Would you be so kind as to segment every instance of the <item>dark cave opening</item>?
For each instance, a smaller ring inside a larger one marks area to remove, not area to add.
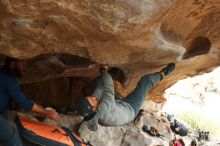
[[[195,38],[190,42],[185,45],[186,51],[187,52],[183,55],[183,59],[186,59],[200,55],[206,54],[209,53],[211,47],[211,43],[209,39],[207,37],[199,36]]]

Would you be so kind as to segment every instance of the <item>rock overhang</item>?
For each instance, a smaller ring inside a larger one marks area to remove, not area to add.
[[[175,62],[177,65],[176,70],[150,91],[150,98],[157,102],[165,102],[162,95],[165,89],[174,84],[177,80],[209,71],[220,65],[219,59],[220,37],[220,17],[219,12],[220,2],[217,0],[197,0],[193,1],[187,0],[162,0],[156,1],[152,0],[130,1],[123,0],[117,1],[89,1],[85,0],[77,1],[70,1],[66,0],[62,1],[15,1],[2,0],[0,3],[0,48],[1,54],[22,59],[28,59],[32,60],[32,72],[38,69],[44,69],[39,73],[29,73],[37,78],[35,81],[60,77],[82,77],[95,76],[98,72],[98,68],[97,64],[108,64],[122,69],[128,75],[128,80],[125,84],[126,88],[131,91],[135,87],[136,83],[141,76],[147,73],[158,71],[169,62]],[[70,62],[76,62],[73,58],[77,58],[79,66],[75,66]],[[38,60],[39,56],[46,56],[45,58]],[[43,70],[47,78],[42,78]],[[26,78],[26,82],[31,79]]]

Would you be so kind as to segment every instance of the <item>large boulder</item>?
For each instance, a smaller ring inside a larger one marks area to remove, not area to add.
[[[209,71],[219,65],[220,31],[220,5],[219,0],[147,0],[132,0],[106,1],[98,0],[94,1],[82,0],[71,1],[69,0],[36,0],[26,1],[0,0],[0,51],[3,56],[5,55],[23,59],[31,59],[30,70],[25,76],[22,82],[35,82],[60,77],[95,77],[98,73],[97,64],[108,64],[122,69],[129,78],[125,84],[126,88],[130,91],[135,87],[136,83],[141,76],[145,74],[157,71],[170,62],[176,62],[177,66],[173,74],[165,79],[157,86],[150,91],[150,99],[159,102],[164,102],[165,99],[161,96],[165,89],[180,79]],[[33,58],[41,54],[41,57]]]

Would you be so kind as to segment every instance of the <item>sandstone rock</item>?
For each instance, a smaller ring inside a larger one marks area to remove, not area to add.
[[[160,112],[164,104],[165,103],[157,103],[149,99],[146,99],[142,106],[142,110],[143,109],[147,111],[149,111]]]
[[[65,127],[76,133],[77,133],[80,125],[83,119],[84,118],[80,116],[75,114],[67,115],[65,115],[61,114],[60,116],[60,120],[57,122],[54,121],[47,118],[45,118],[43,122],[54,125],[62,127]]]
[[[138,123],[134,123],[132,122],[126,125],[115,127],[107,127],[99,125],[98,127],[98,131],[94,132],[87,129],[85,123],[81,124],[81,122],[83,119],[82,117],[70,112],[66,115],[62,114],[59,122],[55,122],[46,118],[43,122],[59,126],[63,126],[68,128],[76,133],[79,129],[80,137],[89,142],[95,146],[124,146],[168,146],[173,137],[171,136],[172,134],[168,127],[169,127],[169,124],[164,116],[154,112],[149,111],[145,111],[141,117]],[[148,124],[158,129],[159,133],[165,136],[161,138],[159,137],[155,137],[151,136],[143,131],[141,127],[145,124]],[[191,140],[196,138],[195,131],[191,131],[191,132],[188,136],[184,137],[177,136],[178,140],[179,138],[183,139],[186,145],[190,145]],[[211,138],[210,141],[203,141],[200,145],[208,146],[219,145],[219,140],[215,138]],[[34,116],[27,113],[19,113],[20,115],[25,116],[34,120],[38,120]],[[29,146],[30,144],[26,145]]]
[[[33,58],[39,55],[46,54],[48,58],[32,62],[31,70],[22,81],[25,82],[36,82],[54,78],[65,77],[93,77],[98,75],[97,66],[89,67],[82,67],[81,65],[89,65],[84,62],[78,63],[81,67],[63,63],[61,59],[53,54],[69,54],[72,58],[83,57],[93,64],[107,64],[121,68],[126,72],[129,80],[125,84],[126,88],[131,91],[140,77],[145,74],[157,71],[166,64],[170,62],[177,62],[177,67],[172,76],[168,77],[154,88],[150,92],[150,99],[159,103],[166,101],[161,95],[165,89],[173,84],[180,79],[209,71],[219,65],[219,49],[220,45],[219,36],[219,17],[220,4],[218,0],[198,0],[194,1],[188,0],[142,0],[138,1],[134,0],[104,1],[99,0],[93,1],[84,0],[78,1],[60,0],[24,1],[1,0],[0,5],[0,54],[24,59]]]
[[[99,146],[103,145],[107,146],[111,146],[115,145],[116,146],[120,146],[125,135],[127,126],[115,127],[104,127],[99,125],[98,128],[98,130],[94,132],[89,130],[84,122],[80,127],[79,132],[82,138],[88,141],[90,141],[91,144],[95,146]]]
[[[39,82],[35,83],[24,84],[23,83],[22,88],[26,96],[38,103],[45,106],[51,106],[53,107],[60,112],[63,113],[70,110],[74,110],[77,100],[82,97],[85,96],[91,95],[92,91],[92,86],[91,79],[87,78],[70,78],[64,77],[66,78],[57,78]]]
[[[99,125],[98,127],[98,131],[93,132],[89,130],[88,129],[85,123],[83,123],[80,127],[79,131],[82,138],[89,141],[94,145],[98,146],[101,145],[105,144],[103,145],[128,146],[137,146],[135,145],[142,146],[147,146],[164,145],[168,145],[168,143],[172,138],[172,136],[171,131],[169,127],[169,123],[166,118],[166,117],[157,114],[157,112],[151,111],[145,111],[141,117],[134,123],[132,122],[128,124],[123,126],[113,127],[107,127]],[[165,136],[161,138],[157,137],[153,137],[141,130],[144,124],[148,124],[156,128],[161,135]]]
[[[153,141],[151,138],[144,136],[144,134],[141,134],[140,131],[136,130],[138,129],[130,128],[130,130],[129,128],[125,134],[124,138],[121,144],[121,146],[148,146],[152,145]]]
[[[169,127],[169,123],[166,117],[162,115],[158,115],[158,112],[150,111],[144,111],[142,116],[136,121],[135,126],[136,127],[139,129],[142,129],[143,125],[148,125],[152,127],[156,128],[161,135],[164,135],[165,140],[166,139],[170,139],[171,140],[172,138],[171,131]]]

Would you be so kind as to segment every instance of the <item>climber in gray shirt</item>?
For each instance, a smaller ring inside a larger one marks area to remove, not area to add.
[[[163,79],[163,77],[169,74],[173,71],[175,67],[175,63],[170,63],[164,68],[159,72],[151,74],[144,75],[139,81],[134,91],[129,94],[124,98],[120,100],[119,99],[115,99],[115,95],[114,86],[112,78],[108,72],[107,74],[107,69],[102,69],[102,75],[98,79],[97,83],[92,95],[86,97],[80,98],[77,103],[76,110],[80,115],[84,116],[84,120],[85,120],[89,129],[93,131],[97,131],[97,124],[99,123],[106,126],[117,126],[126,124],[132,121],[137,115],[140,109],[140,108],[144,101],[148,91],[152,87]]]

